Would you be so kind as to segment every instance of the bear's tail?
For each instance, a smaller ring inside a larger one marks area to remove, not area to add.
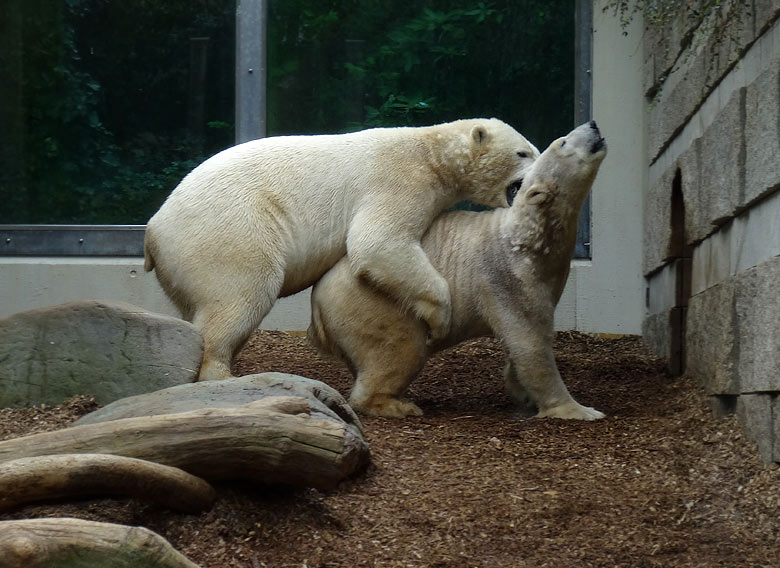
[[[144,269],[147,273],[153,270],[155,266],[155,262],[151,250],[149,233],[147,228],[144,240]]]

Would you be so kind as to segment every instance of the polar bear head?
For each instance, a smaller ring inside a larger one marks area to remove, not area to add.
[[[600,165],[607,152],[606,143],[594,120],[578,127],[565,136],[554,141],[550,145],[529,169],[522,186],[525,190],[525,202],[532,205],[539,205],[557,201],[559,206],[573,209],[578,212],[591,187]],[[563,198],[557,199],[560,193]]]
[[[578,127],[565,136],[553,141],[529,169],[520,189],[522,198],[517,198],[512,206],[511,221],[512,244],[515,249],[534,250],[548,253],[555,243],[564,241],[573,245],[573,239],[576,232],[579,211],[592,185],[599,168],[607,152],[606,143],[594,120]]]
[[[495,207],[508,207],[511,203],[515,189],[539,155],[538,149],[512,127],[497,118],[460,120],[438,126],[437,139],[444,143],[440,150],[440,160],[443,165],[442,171],[448,171],[455,175],[453,184],[458,186],[458,199],[470,200],[480,204]]]

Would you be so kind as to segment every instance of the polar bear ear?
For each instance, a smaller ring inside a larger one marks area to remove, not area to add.
[[[551,182],[537,182],[528,189],[525,194],[525,201],[530,204],[535,205],[539,205],[550,202],[553,198],[557,189],[556,184]]]
[[[473,153],[477,154],[482,152],[484,144],[489,140],[489,134],[487,128],[483,125],[477,125],[472,128],[471,133],[471,148]]]

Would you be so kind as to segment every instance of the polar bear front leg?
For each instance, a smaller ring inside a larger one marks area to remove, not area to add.
[[[505,366],[504,373],[505,384],[508,392],[516,402],[521,413],[531,416],[536,410],[536,404],[521,383],[517,379],[517,372],[510,359]]]
[[[390,297],[404,309],[410,309],[416,316],[427,324],[430,333],[429,342],[433,343],[446,337],[450,331],[451,305],[449,285],[433,266],[419,243],[413,237],[373,230],[371,226],[361,225],[350,230],[347,242],[348,255],[353,275]]]
[[[499,334],[509,353],[511,362],[507,369],[506,377],[508,389],[512,395],[526,393],[537,404],[539,411],[536,417],[549,417],[566,419],[593,420],[603,418],[604,414],[592,408],[581,405],[572,397],[562,380],[556,364],[552,348],[553,332],[550,318],[550,325],[534,325],[513,314],[504,314],[501,323],[502,330]]]

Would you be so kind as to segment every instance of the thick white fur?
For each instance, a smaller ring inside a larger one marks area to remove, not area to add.
[[[498,207],[507,207],[506,186],[520,177],[538,155],[537,149],[511,127],[496,119],[470,119],[428,127],[375,129],[340,135],[275,137],[253,141],[225,150],[199,165],[182,181],[148,223],[145,244],[146,270],[154,269],[163,288],[185,317],[194,323],[204,336],[204,354],[199,380],[229,377],[232,358],[271,308],[277,297],[290,295],[311,285],[347,253],[354,275],[369,282],[402,305],[409,308],[428,325],[433,340],[446,336],[450,323],[450,296],[447,283],[433,268],[418,241],[437,214],[458,200],[467,199]]]
[[[502,341],[509,358],[505,376],[509,391],[520,403],[535,402],[539,416],[593,420],[604,416],[601,412],[581,405],[572,398],[558,371],[552,350],[554,310],[565,285],[575,244],[578,213],[607,151],[595,123],[588,123],[552,143],[530,169],[512,207],[481,213],[459,211],[443,214],[434,222],[421,243],[435,269],[448,281],[452,302],[452,323],[449,334],[427,346],[425,328],[414,316],[400,309],[380,292],[353,277],[344,259],[331,269],[313,289],[310,338],[321,350],[345,359],[356,378],[349,402],[363,413],[392,417],[423,414],[417,406],[401,397],[430,354],[472,337],[494,335]]]

